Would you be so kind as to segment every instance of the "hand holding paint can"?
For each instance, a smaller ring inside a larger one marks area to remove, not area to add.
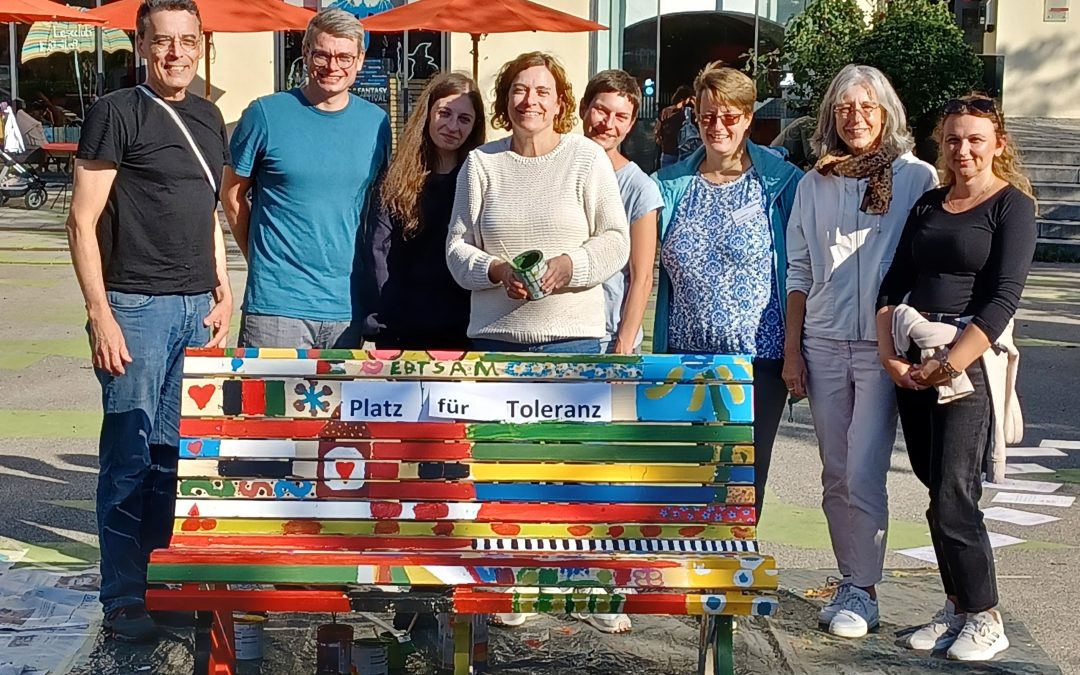
[[[515,275],[526,288],[530,300],[539,300],[547,295],[542,288],[541,281],[548,268],[542,252],[538,250],[529,250],[517,256],[510,262]]]

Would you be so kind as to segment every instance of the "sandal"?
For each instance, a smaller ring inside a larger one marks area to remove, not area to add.
[[[632,624],[628,615],[624,614],[587,614],[573,613],[571,617],[589,624],[599,631],[608,634],[617,634],[629,632],[632,628]]]

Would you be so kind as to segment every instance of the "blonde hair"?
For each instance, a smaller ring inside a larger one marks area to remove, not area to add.
[[[752,114],[757,97],[756,85],[752,79],[740,71],[723,65],[723,61],[714,61],[706,65],[698,74],[693,83],[697,106],[700,110],[704,94],[708,93],[717,103],[736,107],[747,114]]]
[[[1005,144],[1001,155],[993,157],[991,168],[994,174],[1033,199],[1035,198],[1031,182],[1024,172],[1019,150],[1005,130],[1004,119],[995,102],[994,111],[986,113],[967,106],[962,113],[943,114],[934,131],[933,137],[938,144],[938,156],[936,164],[941,177],[941,186],[950,187],[956,183],[955,173],[948,167],[943,141],[943,129],[946,119],[957,115],[966,114],[989,119],[993,125],[995,136]],[[973,92],[955,100],[965,103],[975,100],[992,100],[988,96]]]
[[[554,132],[562,134],[569,133],[574,125],[575,101],[570,81],[563,67],[552,55],[542,52],[536,51],[522,54],[503,65],[497,76],[494,89],[495,96],[491,123],[494,128],[512,132],[512,126],[508,114],[511,87],[516,76],[523,71],[530,68],[540,66],[546,67],[552,75],[556,84],[556,95],[562,109],[554,121]]]
[[[820,158],[832,152],[851,152],[839,135],[834,107],[839,104],[845,91],[853,86],[862,86],[870,93],[881,108],[882,124],[880,135],[880,146],[901,155],[912,150],[915,144],[907,123],[905,108],[887,77],[878,69],[867,65],[848,64],[834,77],[826,91],[819,109],[816,131],[811,140],[812,147]]]
[[[315,14],[309,22],[302,41],[302,50],[305,54],[313,47],[316,33],[325,33],[333,37],[351,39],[356,42],[358,53],[364,53],[364,29],[358,19],[353,15],[341,9],[325,9]]]

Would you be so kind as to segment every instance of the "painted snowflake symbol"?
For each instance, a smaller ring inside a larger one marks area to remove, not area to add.
[[[294,393],[301,397],[293,402],[293,408],[299,412],[307,411],[312,417],[318,416],[319,412],[327,413],[330,409],[330,402],[323,399],[332,395],[332,389],[326,385],[319,385],[315,381],[307,384],[299,383],[294,387]]]

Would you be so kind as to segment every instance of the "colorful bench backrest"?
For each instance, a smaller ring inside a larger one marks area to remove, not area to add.
[[[756,550],[753,475],[751,362],[736,356],[604,356],[326,350],[189,350],[183,387],[178,502],[172,547],[248,546],[284,550],[410,551],[649,552],[704,553]]]

